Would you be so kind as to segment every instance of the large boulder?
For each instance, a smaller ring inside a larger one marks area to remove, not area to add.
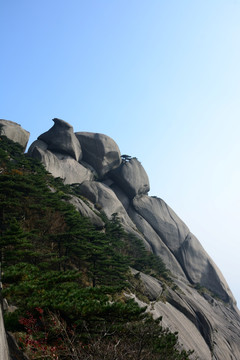
[[[189,233],[187,237],[179,249],[178,258],[181,265],[185,272],[188,278],[191,282],[196,284],[198,283],[210,290],[217,295],[226,302],[232,303],[236,303],[232,293],[229,288],[225,279],[220,271],[216,265],[203,248],[199,241],[193,234]]]
[[[146,172],[140,162],[135,158],[133,158],[128,161],[124,161],[116,170],[111,171],[110,175],[116,183],[132,200],[136,195],[147,194],[150,189],[149,180]]]
[[[38,137],[38,139],[44,141],[47,145],[47,149],[52,151],[69,155],[74,159],[78,161],[82,159],[82,150],[80,145],[73,131],[73,127],[66,122],[57,118],[53,118],[54,124],[52,128]]]
[[[11,140],[20,144],[24,149],[24,151],[26,147],[30,136],[30,133],[22,128],[20,125],[14,122],[7,120],[0,119],[0,133],[1,135],[5,135],[7,137]]]
[[[148,222],[160,237],[173,254],[176,256],[179,248],[184,241],[187,236],[189,232],[188,228],[185,224],[176,214],[162,199],[155,197],[151,197],[144,195],[142,196],[138,196],[133,199],[133,206],[138,213]]]
[[[176,277],[178,277],[187,280],[186,276],[181,266],[176,258],[170,250],[165,244],[149,223],[139,214],[131,207],[128,209],[128,213],[133,222],[149,244],[153,253],[161,258],[170,272]]]
[[[97,171],[99,178],[103,178],[106,173],[115,168],[119,166],[121,162],[120,151],[117,145],[114,140],[107,136],[103,134],[98,133],[82,132],[75,132],[76,136],[80,142],[83,153],[83,160],[90,164],[93,168]]]
[[[163,200],[156,197],[141,196],[133,198],[133,205],[135,209],[151,226],[160,237],[164,243],[173,254],[178,262],[190,283],[195,284],[199,284],[207,288],[223,300],[231,304],[235,304],[235,300],[226,282],[221,273],[212,260],[204,250],[199,242],[190,232],[188,228],[180,218],[175,213]],[[147,236],[148,241],[156,248],[156,242],[154,236]]]
[[[72,156],[61,154],[63,153],[54,153],[48,150],[48,145],[44,142],[40,140],[36,140],[30,147],[28,151],[28,155],[35,158],[43,163],[47,171],[51,173],[54,177],[58,177],[62,178],[65,184],[81,183],[86,180],[93,180],[94,175],[91,171],[72,158]]]

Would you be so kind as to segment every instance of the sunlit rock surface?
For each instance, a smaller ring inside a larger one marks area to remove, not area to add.
[[[90,180],[94,178],[94,174],[87,168],[82,165],[69,155],[59,152],[59,153],[48,150],[48,145],[44,141],[40,140],[36,140],[30,147],[28,151],[28,155],[42,162],[44,165],[47,171],[51,173],[54,177],[58,177],[62,178],[65,184],[81,183],[86,180]]]
[[[149,180],[145,170],[139,161],[135,158],[132,158],[128,161],[123,162],[119,167],[112,171],[111,170],[110,176],[121,189],[127,194],[130,199],[134,198],[137,195],[146,194],[149,192],[150,188]]]
[[[13,141],[18,143],[25,149],[27,145],[30,135],[30,133],[22,128],[20,125],[12,121],[0,119],[0,134],[7,136],[7,137]]]
[[[184,241],[189,232],[188,227],[184,223],[176,214],[162,199],[155,197],[151,197],[144,195],[146,196],[138,196],[133,199],[133,207],[152,227],[161,238],[170,250],[176,255],[181,245]]]

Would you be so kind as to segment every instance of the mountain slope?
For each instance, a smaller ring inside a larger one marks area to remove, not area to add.
[[[48,180],[45,199],[49,203],[50,193],[54,193],[58,208],[62,209],[63,200],[72,203],[81,215],[87,216],[95,228],[102,229],[105,233],[113,231],[115,239],[119,239],[119,247],[115,241],[113,254],[112,244],[95,233],[90,237],[91,225],[79,220],[88,230],[87,242],[80,246],[76,239],[77,228],[75,232],[70,228],[78,223],[70,216],[69,223],[63,226],[62,214],[54,215],[50,229],[45,229],[44,220],[45,209],[42,215],[44,219],[34,219],[42,226],[41,231],[51,235],[51,241],[56,244],[60,241],[56,231],[61,233],[61,243],[65,246],[54,265],[69,271],[76,269],[77,259],[84,255],[84,265],[81,269],[81,274],[85,273],[84,281],[96,288],[97,282],[102,286],[124,281],[126,267],[131,266],[130,286],[124,296],[135,299],[142,306],[146,306],[155,317],[163,316],[162,323],[173,331],[178,331],[180,343],[187,349],[195,349],[193,356],[203,360],[212,359],[221,360],[240,359],[240,317],[235,300],[227,284],[220,271],[188,228],[169,206],[162,199],[147,196],[150,187],[147,175],[140,162],[135,158],[125,155],[121,156],[117,144],[105,135],[90,133],[74,133],[71,125],[59,119],[54,119],[54,126],[31,145],[28,154],[43,163],[48,171],[56,177],[60,176],[68,187],[68,194],[60,187]],[[100,246],[98,250],[99,268],[94,267],[91,262],[93,258],[89,244],[89,239],[98,239]],[[53,216],[52,203],[47,210],[47,217]],[[29,241],[28,235],[20,232],[18,236]],[[42,276],[37,271],[32,285]],[[71,261],[66,258],[66,240],[68,243],[67,256],[71,255]],[[47,266],[52,267],[53,254]],[[69,281],[77,274],[69,273]],[[162,262],[163,261],[171,273],[167,272]],[[121,258],[115,259],[121,255],[129,258]],[[56,296],[56,292],[47,296]],[[118,295],[122,292],[119,288]],[[91,295],[86,294],[86,299]],[[37,215],[41,208],[36,211]]]

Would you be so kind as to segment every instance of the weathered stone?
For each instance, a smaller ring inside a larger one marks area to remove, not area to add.
[[[113,182],[109,185],[116,195],[126,210],[127,211],[128,211],[130,204],[130,200],[126,194]]]
[[[178,257],[179,261],[187,276],[191,283],[199,284],[209,289],[223,300],[230,303],[235,303],[235,300],[222,274],[216,265],[203,248],[199,241],[193,234],[189,233],[187,237],[179,249]]]
[[[117,169],[111,171],[110,175],[116,183],[132,200],[136,195],[147,194],[150,189],[149,180],[147,175],[142,165],[136,158],[133,158],[128,161],[123,162]]]
[[[103,178],[106,173],[120,165],[121,161],[120,155],[120,151],[117,145],[114,140],[107,136],[103,134],[86,132],[77,132],[76,135],[81,145],[83,153],[83,160],[90,164],[97,172],[100,178]]]
[[[177,287],[176,291],[169,288],[161,292],[161,298],[165,301],[155,301],[149,305],[141,301],[134,297],[140,306],[148,306],[148,311],[152,313],[155,318],[162,316],[162,323],[164,327],[168,327],[172,332],[178,331],[179,343],[183,345],[185,349],[194,349],[193,360],[196,356],[200,360],[238,360],[240,357],[240,315],[237,309],[234,310],[220,301],[209,296],[212,301],[207,301],[197,290],[191,287],[185,282],[179,280],[175,280]],[[152,279],[150,275],[140,276],[146,289],[151,288],[152,284]],[[156,291],[161,286],[155,283]]]
[[[11,140],[20,144],[24,149],[24,151],[26,147],[29,139],[30,133],[22,128],[20,125],[14,122],[7,120],[0,119],[0,133],[1,135],[5,135],[7,137]]]
[[[89,219],[93,225],[94,225],[98,228],[102,228],[104,227],[104,223],[100,217],[94,212],[97,212],[97,210],[93,211],[90,206],[89,206],[82,200],[79,197],[73,196],[72,195],[68,201],[70,203],[77,209],[82,216],[89,218]]]
[[[135,269],[132,268],[130,269],[133,276],[139,276],[144,286],[144,294],[150,301],[154,301],[158,300],[161,295],[163,291],[163,288],[161,282],[155,278],[152,277],[147,275],[142,272],[140,272]]]
[[[185,316],[183,312],[179,310],[168,302],[157,302],[154,306],[153,315],[156,317],[162,316],[163,320],[162,323],[164,327],[168,327],[172,332],[178,332],[179,343],[183,345],[185,349],[194,349],[194,354],[192,358],[193,360],[195,355],[199,360],[212,360],[212,355],[211,350],[203,337],[194,323]]]
[[[140,215],[130,207],[128,213],[133,222],[137,227],[140,232],[144,235],[144,237],[149,244],[151,248],[153,253],[157,255],[162,259],[166,266],[174,276],[182,278],[186,280],[186,277],[183,270],[180,265],[176,258],[170,250],[164,243],[158,234],[154,230],[150,224]]]
[[[142,240],[145,246],[149,250],[151,250],[149,245],[144,238],[138,231],[135,225],[129,217],[125,209],[113,191],[105,184],[99,182],[91,181],[84,181],[79,188],[82,194],[93,203],[98,210],[102,210],[106,215],[108,219],[112,219],[113,214],[117,214],[118,218],[124,229]]]
[[[182,221],[162,199],[144,196],[134,198],[133,203],[135,209],[152,227],[175,257],[189,281],[194,284],[200,283],[199,284],[209,289],[223,300],[231,303],[235,303],[235,300],[226,282],[221,273],[214,263],[202,247],[197,239],[190,233],[188,228]],[[145,232],[145,236],[151,244],[154,239],[153,235],[150,238],[146,236],[146,229]],[[135,219],[141,227],[142,222],[138,221],[136,217]],[[170,259],[166,258],[168,265]],[[166,250],[164,255],[168,254]],[[157,243],[155,240],[155,247]]]
[[[133,205],[135,209],[152,227],[175,256],[176,256],[179,248],[184,241],[187,236],[189,232],[188,228],[184,223],[176,214],[162,199],[155,197],[151,197],[145,195],[141,196],[133,198]]]
[[[70,156],[59,153],[54,153],[46,149],[49,147],[46,143],[40,140],[36,140],[30,147],[28,152],[29,156],[37,159],[43,163],[47,171],[51,173],[54,177],[58,177],[62,178],[65,184],[81,183],[86,180],[91,180],[94,176],[91,171],[83,166],[75,160]]]
[[[113,191],[106,185],[99,182],[91,181],[86,181],[81,184],[80,189],[81,193],[86,197],[99,208],[103,210],[108,218],[111,219],[113,214],[118,214],[119,219],[130,226],[135,228],[135,226],[130,219],[127,214],[123,206],[118,199]]]
[[[44,141],[47,145],[47,149],[56,152],[70,155],[73,158],[78,161],[82,159],[82,150],[80,145],[73,131],[73,127],[66,122],[60,119],[54,118],[54,124],[52,128],[38,137],[38,139]]]

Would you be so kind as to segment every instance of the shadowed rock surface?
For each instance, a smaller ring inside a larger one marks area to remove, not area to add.
[[[70,155],[74,159],[78,161],[82,159],[82,152],[81,147],[73,131],[73,127],[66,122],[57,118],[53,118],[54,124],[52,128],[38,137],[38,139],[44,141],[47,145],[47,149],[53,151],[61,153]]]
[[[114,141],[105,135],[90,133],[77,133],[77,140],[83,151],[83,162],[79,163],[81,156],[75,145],[72,127],[62,120],[56,119],[55,124],[52,129],[40,136],[38,140],[31,145],[28,155],[41,160],[45,166],[54,176],[63,178],[66,183],[80,183],[78,188],[87,202],[73,195],[70,201],[81,214],[88,217],[99,229],[103,224],[98,211],[103,211],[110,220],[116,212],[124,229],[142,240],[148,250],[161,257],[172,274],[173,285],[166,285],[150,276],[131,269],[133,274],[141,278],[146,297],[150,300],[145,303],[139,300],[135,295],[131,294],[141,306],[148,306],[148,310],[156,317],[163,316],[163,326],[169,327],[171,331],[178,331],[180,341],[186,349],[194,349],[193,360],[197,355],[199,360],[240,360],[240,315],[234,298],[222,274],[196,238],[190,231],[187,226],[163,200],[156,197],[147,196],[149,185],[147,174],[136,158],[121,164],[120,153],[118,147]],[[62,140],[55,143],[51,140],[57,133]],[[95,169],[101,181],[95,181],[93,168]]]
[[[86,132],[77,132],[75,133],[81,145],[83,153],[83,160],[90,164],[97,172],[99,177],[103,178],[106,173],[120,165],[121,161],[120,155],[120,151],[117,145],[114,140],[107,136],[103,134]]]

